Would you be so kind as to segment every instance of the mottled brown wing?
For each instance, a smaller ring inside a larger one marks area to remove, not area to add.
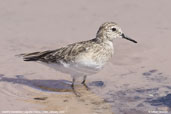
[[[82,52],[86,51],[86,48],[81,45],[81,43],[76,44],[75,42],[75,44],[71,44],[65,47],[55,50],[55,52],[48,54],[41,58],[40,61],[47,62],[57,62],[57,63],[62,60],[62,61],[67,63],[68,62],[72,62],[70,61],[75,60],[75,57]]]
[[[86,46],[85,48],[82,44],[86,42],[81,42],[79,43],[71,44],[65,47],[60,48],[55,50],[50,50],[41,52],[37,52],[26,54],[24,54],[23,59],[24,57],[24,61],[40,61],[48,63],[51,62],[55,62],[57,63],[62,60],[62,61],[68,63],[66,62],[74,60],[77,55],[82,52],[86,51]]]

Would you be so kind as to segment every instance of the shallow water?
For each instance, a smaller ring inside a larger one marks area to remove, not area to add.
[[[13,99],[13,102],[17,103],[18,99],[24,103],[29,103],[31,109],[32,105],[30,104],[37,104],[40,107],[36,109],[42,111],[46,110],[47,111],[59,111],[67,113],[65,114],[75,113],[73,114],[78,114],[84,111],[84,113],[104,114],[112,114],[111,107],[108,103],[104,102],[104,99],[101,98],[92,92],[91,91],[87,91],[87,89],[79,85],[76,85],[76,90],[80,95],[81,96],[76,96],[73,92],[71,86],[71,82],[64,80],[29,80],[24,78],[24,76],[17,76],[14,78],[8,78],[5,76],[1,75],[1,80],[0,78],[1,86],[1,95],[4,95]],[[93,87],[96,82],[92,83],[91,84]],[[7,108],[2,110],[10,110]],[[42,106],[43,106],[43,108],[39,108]],[[20,106],[18,109],[20,109],[21,110]],[[28,111],[27,107],[26,110]]]

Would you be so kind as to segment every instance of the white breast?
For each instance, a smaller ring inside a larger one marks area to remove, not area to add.
[[[81,55],[77,58],[76,63],[81,65],[95,69],[101,69],[112,56],[113,54],[113,43],[110,41],[106,41],[98,52],[97,51],[93,51],[96,49],[92,49],[88,52]]]

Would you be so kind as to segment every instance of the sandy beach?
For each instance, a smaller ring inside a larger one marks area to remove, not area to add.
[[[123,114],[145,114],[159,112],[170,114],[171,110],[171,55],[170,51],[171,47],[170,43],[171,41],[171,22],[170,8],[171,1],[167,0],[133,0],[129,1],[109,0],[108,1],[102,0],[77,0],[73,1],[65,0],[61,1],[53,0],[50,1],[46,0],[0,0],[0,102],[0,114],[10,113],[6,111],[23,111],[20,113],[37,113],[44,113],[47,111],[52,114]],[[87,83],[90,89],[88,92],[82,85],[77,84],[77,90],[81,93],[81,97],[76,97],[73,93],[70,85],[72,78],[66,74],[59,72],[37,63],[33,62],[24,62],[22,58],[15,56],[18,54],[52,49],[56,49],[71,43],[87,40],[94,38],[99,27],[103,22],[113,21],[119,24],[126,35],[138,41],[137,45],[124,39],[116,39],[114,42],[115,54],[102,71],[87,78]]]

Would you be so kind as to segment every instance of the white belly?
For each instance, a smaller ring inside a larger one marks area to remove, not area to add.
[[[89,65],[89,66],[82,64],[71,64],[73,63],[69,64],[65,63],[60,64],[52,63],[48,64],[46,63],[42,63],[45,65],[49,67],[55,69],[53,70],[59,71],[63,73],[68,74],[75,77],[80,77],[81,75],[81,77],[86,75],[89,76],[96,73],[101,69],[94,67],[94,65]]]

